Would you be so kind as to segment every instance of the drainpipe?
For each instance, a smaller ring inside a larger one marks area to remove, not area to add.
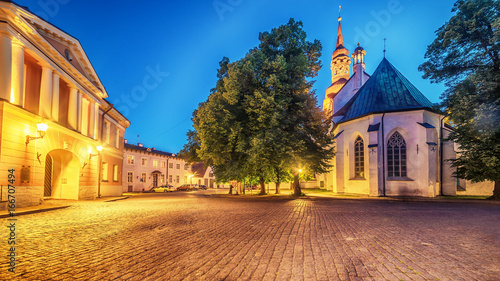
[[[444,155],[444,151],[443,147],[444,143],[443,128],[443,124],[444,118],[447,116],[443,116],[440,121],[440,196],[442,196],[444,195],[443,190],[443,173],[444,161],[443,159]]]
[[[384,112],[381,120],[382,126],[382,146],[381,144],[382,150],[382,164],[383,176],[382,174],[383,180],[383,191],[381,196],[384,197],[386,196],[386,187],[385,168],[385,143],[384,126],[384,122],[385,112]]]
[[[98,198],[102,197],[101,196],[101,182],[102,164],[102,157],[101,152],[97,152],[99,153],[99,157],[98,162],[99,160],[98,179]],[[113,109],[113,105],[111,103],[111,107],[104,112],[102,116],[101,129],[100,141],[102,142],[103,138],[104,121],[105,117],[106,114]]]

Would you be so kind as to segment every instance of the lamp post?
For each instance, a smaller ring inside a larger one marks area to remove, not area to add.
[[[101,152],[103,148],[103,147],[99,145],[99,146],[96,147],[96,150],[99,152],[97,153],[98,159],[98,198],[102,197],[101,196],[101,179],[102,167]]]

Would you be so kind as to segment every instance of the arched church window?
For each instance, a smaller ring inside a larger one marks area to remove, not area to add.
[[[396,131],[390,138],[388,141],[387,148],[388,177],[407,177],[407,160],[406,143],[403,137],[400,133]]]
[[[365,161],[364,154],[364,144],[363,139],[359,136],[358,136],[355,142],[354,146],[355,156],[354,154],[355,160],[354,158],[355,170],[355,177],[358,178],[364,178],[364,165]]]

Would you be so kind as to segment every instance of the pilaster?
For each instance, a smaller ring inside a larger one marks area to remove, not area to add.
[[[52,112],[52,75],[53,69],[49,66],[42,63],[42,72],[40,92],[39,115],[46,118],[51,118]]]
[[[78,116],[78,89],[72,86],[73,85],[68,85],[70,88],[70,92],[68,110],[68,123],[71,128],[75,130],[77,130]]]
[[[1,72],[0,79],[0,98],[6,100],[10,101],[11,96],[12,62],[12,37],[8,34],[0,32],[0,74]]]
[[[55,122],[59,121],[59,92],[60,78],[58,74],[57,73],[53,73],[52,88],[52,120],[57,121]]]
[[[24,46],[19,40],[14,40],[12,46],[12,55],[11,90],[11,95],[10,102],[16,105],[23,106],[24,96]]]

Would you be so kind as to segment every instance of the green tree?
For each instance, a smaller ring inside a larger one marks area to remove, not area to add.
[[[311,173],[322,173],[329,170],[328,159],[333,157],[333,139],[327,133],[329,124],[323,121],[323,116],[312,90],[313,82],[309,79],[316,76],[320,66],[321,44],[316,40],[312,42],[306,40],[306,34],[302,29],[302,23],[291,19],[287,24],[259,35],[260,47],[250,50],[244,58],[232,63],[226,58],[221,61],[216,88],[212,90],[208,100],[200,105],[193,117],[194,135],[189,137],[190,142],[185,146],[186,151],[194,148],[200,158],[212,163],[216,176],[228,180],[242,180],[256,175],[259,180],[262,194],[265,193],[265,182],[274,179],[277,183],[277,193],[279,193],[279,183],[291,172],[298,178],[298,171],[300,164]],[[300,195],[300,188],[297,183],[295,194]]]
[[[455,160],[451,160],[456,169],[458,177],[478,182],[489,180],[495,182],[494,197],[500,198],[500,125],[500,72],[499,45],[500,33],[500,2],[496,0],[461,0],[456,2],[452,11],[456,13],[449,21],[436,31],[437,38],[428,47],[425,57],[427,61],[420,66],[419,70],[424,72],[424,78],[428,78],[437,83],[444,82],[447,89],[443,95],[443,101],[442,105],[454,127],[454,131],[450,134],[450,139],[458,143],[462,151]]]

